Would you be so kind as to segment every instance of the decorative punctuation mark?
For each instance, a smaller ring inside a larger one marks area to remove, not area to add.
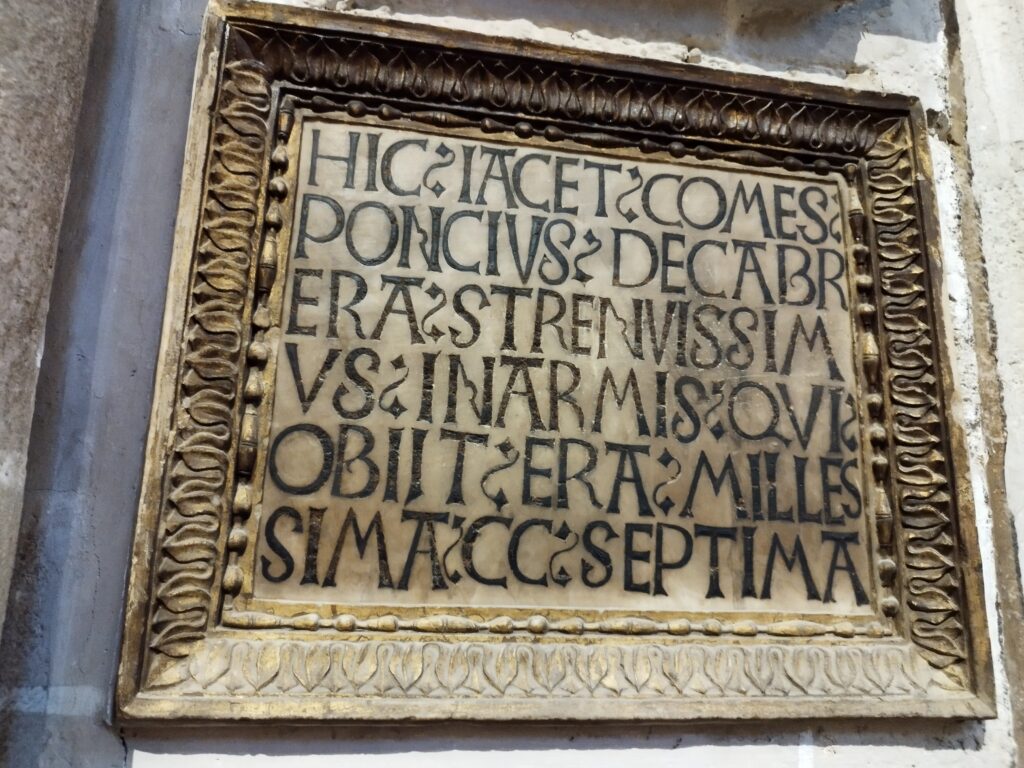
[[[673,464],[675,465],[674,475],[660,483],[654,488],[653,497],[656,505],[667,515],[675,503],[673,499],[666,494],[664,497],[659,499],[659,496],[665,488],[677,480],[680,476],[682,468],[681,464],[667,449],[663,449],[663,451],[656,461],[667,469]]]
[[[724,383],[721,381],[717,381],[713,384],[712,391],[712,395],[716,397],[714,404],[707,412],[705,416],[705,420],[713,414],[718,408],[724,404]],[[709,430],[716,440],[720,440],[726,431],[719,416],[718,419],[715,423],[709,426]]]
[[[487,489],[487,482],[494,475],[513,466],[518,460],[519,454],[511,440],[507,439],[496,446],[505,458],[506,462],[493,467],[486,472],[481,479],[480,486],[485,496],[489,498],[499,512],[508,503],[508,499],[503,489],[499,488],[496,493],[490,493]]]
[[[407,379],[409,375],[409,370],[402,355],[392,359],[391,364],[395,371],[404,370],[402,377],[390,384],[382,390],[379,401],[379,405],[382,410],[389,413],[396,419],[408,410],[396,395],[391,399],[390,403],[385,404],[385,396],[400,387]]]
[[[567,541],[571,535],[574,539],[570,545],[553,553],[549,560],[548,571],[553,581],[563,588],[572,580],[564,565],[559,567],[557,574],[554,570],[554,562],[559,556],[569,552],[574,549],[579,544],[580,538],[579,534],[573,531],[564,520],[559,528],[553,535],[563,541]]]
[[[423,317],[421,324],[425,331],[435,342],[441,337],[445,335],[443,331],[435,324],[428,328],[427,321],[442,308],[447,305],[447,298],[445,292],[436,283],[432,283],[425,293],[432,299],[441,299],[438,303],[433,306]]]
[[[443,184],[436,180],[431,184],[427,185],[427,179],[434,171],[448,167],[454,163],[455,159],[455,153],[443,143],[436,148],[436,153],[447,160],[447,162],[440,162],[432,164],[425,172],[423,178],[424,185],[434,194],[436,198],[440,198],[446,188]]]
[[[575,272],[574,280],[584,285],[594,277],[583,270],[580,266],[582,260],[591,256],[600,250],[602,243],[600,239],[595,236],[592,230],[588,229],[583,238],[586,243],[590,246],[590,249],[579,254],[575,259],[573,264]]]

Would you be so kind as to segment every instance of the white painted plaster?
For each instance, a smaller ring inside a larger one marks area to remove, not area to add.
[[[959,5],[963,30],[962,45],[965,55],[965,73],[969,90],[968,107],[975,198],[982,218],[982,245],[988,272],[992,308],[998,335],[998,369],[1003,386],[1007,428],[1006,487],[1009,508],[1015,517],[1019,549],[1024,543],[1024,330],[1024,218],[1021,214],[1021,201],[1024,197],[1024,124],[1019,107],[1024,101],[1024,59],[1019,54],[1024,35],[1024,4],[1019,0],[974,0]]]

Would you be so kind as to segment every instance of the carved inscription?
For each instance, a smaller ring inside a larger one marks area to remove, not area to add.
[[[318,603],[687,611],[712,610],[867,613],[872,592],[861,467],[842,185],[838,177],[745,171],[719,165],[659,161],[309,118],[302,125],[291,249],[285,290],[255,583],[256,596]]]

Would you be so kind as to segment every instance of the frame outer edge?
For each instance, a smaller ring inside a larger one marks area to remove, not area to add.
[[[941,229],[936,196],[933,189],[934,172],[925,112],[922,104],[915,98],[909,107],[909,120],[914,142],[916,161],[921,166],[915,184],[921,203],[932,294],[932,309],[943,402],[947,415],[946,421],[954,471],[952,480],[957,512],[956,526],[963,603],[961,607],[967,635],[968,662],[973,690],[984,712],[981,717],[996,718],[997,711],[992,650],[986,605],[985,587],[980,567],[974,567],[981,557],[967,446],[962,426],[953,416],[952,405],[957,396],[953,373],[953,351],[948,342],[946,313],[944,309],[945,283],[944,262],[941,244]]]
[[[514,720],[537,708],[537,700],[508,700],[508,710],[498,717],[480,718],[477,702],[452,699],[292,701],[286,715],[269,699],[215,698],[189,701],[186,712],[182,698],[139,693],[139,680],[145,656],[153,564],[153,546],[163,487],[163,456],[167,453],[176,389],[193,254],[200,220],[192,201],[201,200],[208,154],[212,104],[217,92],[225,30],[233,17],[298,25],[317,24],[332,30],[344,29],[387,36],[378,20],[333,16],[321,11],[290,9],[294,14],[269,4],[212,0],[206,15],[198,53],[176,224],[140,495],[127,585],[124,633],[122,637],[114,716],[118,722],[168,721],[171,717],[184,725],[213,719],[286,721],[349,718],[356,720]],[[618,68],[637,75],[661,71],[719,86],[777,92],[780,96],[841,102],[902,114],[910,121],[916,172],[914,183],[919,198],[932,298],[931,310],[953,473],[963,618],[967,635],[971,691],[954,699],[869,702],[865,700],[832,702],[829,718],[886,716],[988,718],[996,715],[992,658],[981,574],[973,565],[980,554],[966,447],[961,427],[950,418],[949,402],[954,399],[951,358],[943,309],[943,276],[938,212],[931,184],[931,158],[923,109],[916,98],[741,75],[699,67],[617,56],[608,59],[594,52],[536,44],[528,52],[538,56],[549,52],[565,63]],[[719,719],[720,708],[711,701],[646,701],[629,718],[630,722]],[[511,54],[520,48],[518,40],[490,40],[470,32],[453,32],[447,44],[462,44],[473,50]],[[774,700],[746,719],[806,718],[806,700]],[[615,701],[587,700],[598,712],[565,720],[615,719]],[[431,26],[397,23],[393,26],[414,41],[441,31]]]
[[[721,716],[721,702],[713,699],[631,701],[636,708],[628,716],[621,713],[621,699],[603,699],[539,701],[521,697],[504,701],[502,707],[492,707],[486,717],[480,717],[477,702],[463,699],[383,699],[379,698],[293,701],[283,715],[272,700],[229,698],[191,700],[185,712],[174,697],[136,696],[119,718],[122,725],[157,724],[174,727],[204,724],[218,726],[268,724],[328,725],[343,720],[348,724],[369,723],[399,725],[410,722],[514,723],[524,727],[560,723],[628,723],[636,726],[656,723],[805,721],[816,722],[855,719],[907,718],[940,722],[945,719],[986,719],[991,717],[989,704],[976,696],[966,695],[954,699],[934,700],[871,701],[867,698],[832,702],[829,716],[813,715],[816,702],[808,697],[772,700],[755,714],[744,714],[738,706],[731,717]],[[549,706],[556,707],[559,714],[538,719],[529,716]]]
[[[182,352],[181,345],[189,294],[193,252],[201,213],[189,201],[200,200],[204,183],[212,115],[211,107],[216,97],[226,23],[218,3],[212,2],[206,12],[197,54],[176,221],[167,281],[167,289],[146,443],[145,459],[126,587],[123,633],[120,649],[113,717],[118,721],[128,718],[137,705],[147,632],[145,625],[149,615],[153,561],[151,547],[156,535],[155,524],[159,517],[164,475],[162,457],[168,453],[171,433],[168,415],[173,415],[178,370]]]

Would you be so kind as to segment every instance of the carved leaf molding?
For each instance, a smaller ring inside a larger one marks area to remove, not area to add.
[[[251,285],[251,272],[259,215],[257,204],[266,150],[270,95],[264,68],[253,60],[225,64],[210,141],[211,145],[186,325],[174,420],[173,446],[166,473],[164,498],[159,533],[148,646],[154,651],[173,656],[188,653],[189,644],[203,639],[210,621],[211,591],[219,559],[218,542],[225,517],[239,384],[242,369],[243,315]]]
[[[428,696],[622,698],[847,696],[852,695],[898,698],[935,690],[956,690],[948,677],[925,664],[914,650],[904,644],[818,647],[802,645],[714,646],[689,644],[667,645],[550,644],[465,642],[341,641],[249,641],[218,637],[204,644],[191,658],[168,660],[151,681],[151,690],[188,695],[255,695],[423,697]]]
[[[892,455],[904,577],[903,605],[909,622],[910,635],[928,662],[966,683],[964,664],[967,656],[958,561],[954,495],[942,416],[942,401],[927,263],[920,226],[921,209],[914,182],[915,170],[909,121],[893,121],[869,153],[867,174],[881,301],[881,324],[884,333],[892,430]],[[876,459],[876,474],[886,474],[890,468]]]
[[[510,55],[476,52],[471,56],[439,46],[397,39],[366,39],[354,34],[318,33],[252,25],[235,26],[237,56],[254,56],[268,67],[271,78],[306,88],[370,99],[400,100],[433,109],[439,103],[456,113],[471,110],[520,120],[533,118],[563,124],[566,133],[595,135],[619,129],[665,135],[843,155],[864,155],[877,139],[877,116],[859,107],[786,99],[647,76],[626,76],[591,67],[568,66]],[[556,138],[563,132],[555,129],[548,138]]]

